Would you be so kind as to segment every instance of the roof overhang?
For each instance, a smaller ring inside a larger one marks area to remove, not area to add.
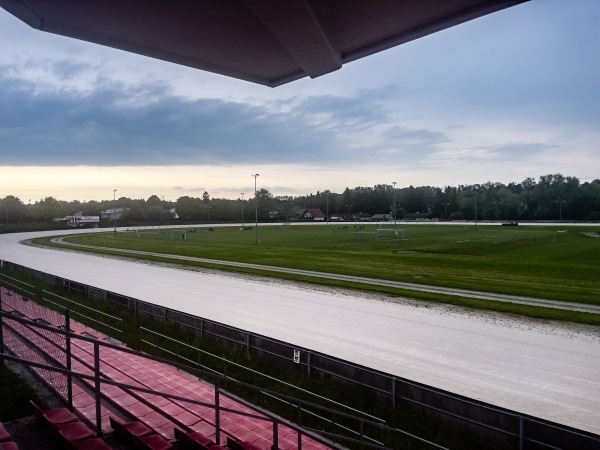
[[[529,0],[173,0],[129,0],[0,0],[0,6],[33,28],[127,51],[199,69],[274,87],[308,76],[314,78],[339,69],[343,64]]]

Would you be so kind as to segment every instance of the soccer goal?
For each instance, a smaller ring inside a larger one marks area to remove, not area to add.
[[[379,228],[376,232],[376,240],[405,240],[404,230],[393,229],[389,228]]]

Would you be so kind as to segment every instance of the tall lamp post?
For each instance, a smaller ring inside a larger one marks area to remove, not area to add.
[[[244,213],[244,198],[243,198],[245,193],[243,191],[241,194],[240,192],[242,203],[242,230],[245,230]]]
[[[116,194],[117,189],[114,189],[113,192],[113,208],[114,226],[114,233],[116,234]]]
[[[444,203],[442,204],[444,207],[444,219],[447,220],[447,205],[448,207],[449,203]]]
[[[162,202],[159,211],[159,228],[161,227],[162,223],[162,211],[164,208],[164,195],[161,195],[162,199]]]
[[[259,242],[258,235],[258,208],[257,210],[258,203],[257,194],[256,196],[257,188],[257,177],[260,176],[258,173],[257,174],[253,174],[250,176],[254,177],[255,181],[254,191],[255,201],[255,217],[256,237],[256,244],[257,246]]]
[[[329,190],[326,190],[326,209],[327,225],[329,225],[329,200],[328,202],[329,196]]]
[[[496,205],[496,219],[498,222],[499,218],[499,205],[500,205],[503,203],[500,201],[496,202],[494,202],[494,205]]]
[[[477,191],[475,191],[475,226],[477,226]]]
[[[35,222],[35,205],[36,204],[32,205],[32,222]],[[29,199],[29,203],[31,206],[31,199]]]
[[[396,181],[392,182],[393,186],[393,209],[392,214],[394,222],[394,229],[396,229],[396,204],[395,200],[396,186]]]
[[[559,204],[559,221],[562,221],[562,204],[566,202],[565,200],[558,201],[554,201]]]

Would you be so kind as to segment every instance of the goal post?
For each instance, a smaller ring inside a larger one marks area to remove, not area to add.
[[[377,228],[375,238],[378,240],[405,240],[404,230],[395,229],[391,228]]]

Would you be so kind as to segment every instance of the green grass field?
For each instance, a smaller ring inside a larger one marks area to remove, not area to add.
[[[150,230],[98,233],[68,237],[69,241],[97,246],[129,249],[310,270],[443,286],[600,305],[600,239],[585,235],[599,232],[594,228],[573,227],[557,229],[553,227],[524,227],[433,225],[397,225],[405,234],[405,240],[373,240],[371,234],[378,226],[369,223],[357,233],[353,224],[330,226],[259,226],[258,234],[259,244],[256,246],[256,229],[243,231],[233,227],[217,227],[210,233],[201,228],[183,238],[180,230]]]

